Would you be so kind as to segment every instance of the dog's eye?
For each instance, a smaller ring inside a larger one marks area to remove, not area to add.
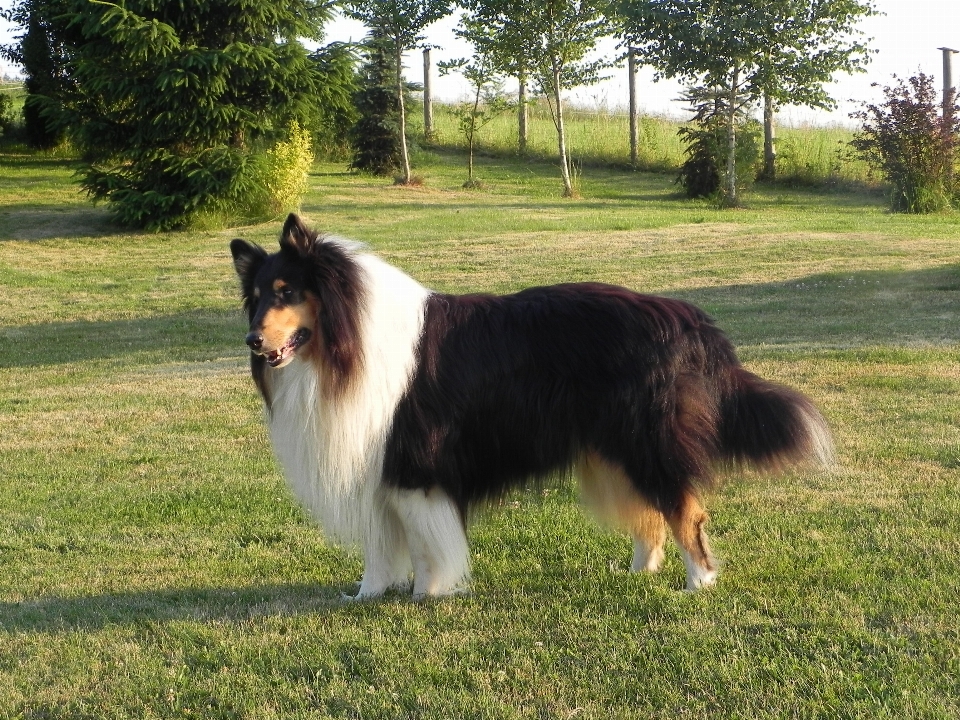
[[[278,293],[281,300],[285,302],[289,302],[293,298],[294,292],[288,287],[283,287]]]

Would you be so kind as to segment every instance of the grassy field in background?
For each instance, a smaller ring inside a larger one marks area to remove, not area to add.
[[[848,146],[854,131],[842,127],[776,127],[777,171],[780,183],[825,186],[876,184],[864,161],[851,157]],[[574,162],[583,166],[626,166],[630,165],[629,120],[626,114],[605,109],[569,108],[565,114],[569,154]],[[661,116],[642,115],[638,120],[638,169],[657,172],[675,173],[684,160],[684,148],[676,133],[682,124],[676,119]],[[517,119],[515,113],[507,113],[497,117],[478,132],[478,152],[501,156],[515,155],[517,148]],[[528,156],[550,160],[558,156],[556,133],[548,109],[542,103],[529,106],[528,139]],[[444,148],[464,148],[465,143],[451,105],[436,104],[434,108],[434,143]],[[422,128],[422,118],[414,112],[412,120],[415,127]]]
[[[592,168],[582,176],[583,200],[562,200],[552,164],[481,159],[482,192],[464,191],[462,154],[419,154],[423,188],[401,188],[327,164],[316,166],[302,212],[316,227],[360,240],[428,285],[442,291],[509,291],[540,283],[594,279],[690,299],[706,308],[730,334],[749,368],[808,393],[820,404],[835,431],[839,458],[833,469],[767,478],[737,475],[709,502],[712,540],[724,564],[717,587],[695,595],[683,593],[684,567],[674,546],[659,576],[629,574],[629,540],[586,519],[569,484],[514,496],[471,525],[474,589],[468,597],[416,604],[400,596],[362,605],[338,602],[362,571],[356,555],[328,545],[291,500],[270,451],[242,342],[245,331],[227,245],[235,235],[274,246],[280,222],[225,231],[147,234],[118,231],[77,193],[66,160],[0,152],[0,649],[0,718],[662,718],[943,718],[960,716],[960,324],[960,215],[891,216],[877,195],[758,187],[743,210],[723,211],[679,198],[669,176]]]

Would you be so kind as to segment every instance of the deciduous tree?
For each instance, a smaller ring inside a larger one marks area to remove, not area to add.
[[[472,42],[486,45],[485,54],[496,59],[499,67],[504,71],[520,75],[529,71],[540,92],[547,99],[556,131],[564,196],[575,196],[565,130],[563,93],[572,88],[597,82],[605,69],[615,65],[615,58],[589,59],[599,40],[614,31],[607,15],[608,3],[604,0],[467,0],[464,4],[468,21],[482,31],[473,37],[465,34]]]
[[[692,84],[728,89],[731,94],[730,111],[736,108],[735,96],[742,95],[755,102],[766,92],[776,103],[830,108],[835,103],[824,87],[836,72],[861,72],[869,59],[869,50],[856,26],[860,19],[877,13],[872,0],[615,0],[620,36],[625,44],[637,48],[643,61],[653,66],[661,77],[679,77]],[[735,122],[728,122],[728,169],[725,181],[730,203],[736,205],[735,150]]]
[[[347,0],[345,8],[348,15],[364,23],[375,32],[381,33],[392,41],[396,68],[395,89],[399,112],[399,137],[403,178],[403,183],[410,184],[412,177],[406,134],[406,111],[404,99],[402,54],[424,40],[424,31],[430,25],[450,13],[450,0]]]
[[[471,100],[454,108],[454,113],[458,120],[458,128],[467,141],[468,153],[468,177],[463,187],[476,188],[482,185],[474,179],[474,155],[477,133],[486,125],[498,116],[510,109],[511,104],[506,101],[501,92],[501,77],[496,68],[493,58],[484,55],[478,50],[472,59],[462,58],[439,64],[441,75],[459,71],[471,85],[472,93]]]

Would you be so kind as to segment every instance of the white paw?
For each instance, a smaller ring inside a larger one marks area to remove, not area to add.
[[[688,573],[686,588],[686,592],[692,592],[712,586],[716,583],[717,576],[718,574],[716,570],[706,570],[698,568],[696,571]]]
[[[631,572],[647,572],[654,573],[660,570],[665,557],[665,551],[661,546],[651,551],[647,552],[643,552],[639,548],[635,549],[634,555],[631,567]]]

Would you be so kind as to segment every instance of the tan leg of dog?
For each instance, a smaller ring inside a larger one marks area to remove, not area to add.
[[[638,493],[622,469],[617,465],[609,462],[595,454],[588,454],[579,464],[577,468],[585,503],[601,518],[630,533],[633,539],[634,551],[631,570],[635,572],[655,572],[659,570],[664,558],[664,544],[666,537],[666,525],[662,514]]]
[[[665,555],[664,547],[666,536],[666,524],[662,514],[647,503],[644,508],[635,515],[635,522],[632,532],[634,548],[634,553],[631,568],[632,572],[657,572],[661,568]]]
[[[705,531],[705,527],[709,518],[696,497],[691,494],[686,494],[675,511],[667,517],[667,521],[681,550],[687,570],[686,589],[692,591],[715,584],[717,574],[717,564],[710,550]]]

